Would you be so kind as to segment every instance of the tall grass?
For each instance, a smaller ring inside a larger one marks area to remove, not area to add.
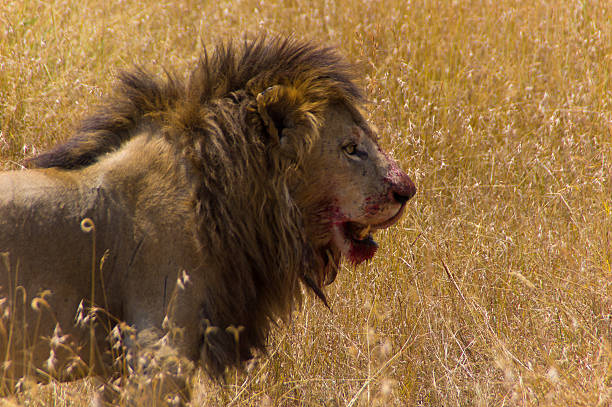
[[[145,1],[58,0],[46,2],[29,0],[1,2],[0,12],[0,169],[19,169],[19,161],[68,137],[74,124],[113,87],[113,74],[136,63],[160,73],[166,68],[185,73],[205,46],[223,38],[241,38],[261,32],[286,33],[338,45],[350,59],[360,64],[370,103],[370,118],[380,129],[382,142],[416,181],[418,192],[401,224],[379,234],[380,251],[375,261],[357,268],[343,267],[330,292],[331,313],[314,298],[308,298],[289,324],[280,326],[272,335],[268,357],[263,357],[244,374],[229,372],[225,386],[210,383],[203,375],[195,379],[196,401],[203,405],[266,406],[609,406],[612,396],[612,4],[605,1],[424,1],[387,0],[334,2],[325,0]],[[54,384],[29,395],[29,405],[84,405],[89,384],[73,386]]]

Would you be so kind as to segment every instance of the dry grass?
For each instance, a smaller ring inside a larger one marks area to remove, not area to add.
[[[367,90],[372,100],[371,117],[382,132],[383,142],[414,178],[419,191],[401,225],[380,234],[381,252],[371,264],[342,271],[331,291],[332,313],[310,297],[290,324],[273,333],[269,358],[262,358],[246,375],[229,374],[226,387],[213,386],[200,376],[196,382],[197,399],[204,405],[263,406],[608,406],[612,404],[612,7],[607,1],[369,1],[332,2],[327,0],[197,1],[8,0],[0,4],[0,169],[16,169],[20,160],[69,136],[74,123],[113,86],[113,73],[137,62],[160,73],[166,67],[185,72],[205,44],[263,30],[295,34],[339,45],[351,59],[362,62]],[[28,405],[84,406],[82,388],[55,384],[29,397]]]

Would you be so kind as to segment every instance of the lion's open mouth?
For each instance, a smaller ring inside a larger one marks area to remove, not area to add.
[[[349,248],[348,253],[344,253],[349,261],[355,265],[372,258],[375,254],[378,248],[378,245],[373,238],[372,233],[378,230],[374,227],[352,222],[347,222],[342,225],[341,231],[346,242],[348,242]]]
[[[340,229],[344,243],[339,244],[341,250],[348,260],[355,265],[372,258],[378,249],[378,245],[373,238],[373,233],[377,231],[391,226],[397,222],[402,216],[405,205],[402,205],[396,214],[390,218],[380,223],[367,225],[350,221],[343,223]]]
[[[323,302],[327,305],[325,294],[323,291],[323,287],[332,283],[336,278],[342,256],[346,257],[350,263],[357,265],[372,258],[378,249],[378,245],[374,239],[373,234],[380,229],[384,229],[393,225],[401,218],[405,205],[402,205],[396,214],[390,218],[380,223],[367,225],[363,223],[348,221],[337,224],[332,227],[332,237],[328,244],[319,248],[318,254],[322,262],[320,271],[315,280],[308,276],[302,276],[305,282]]]

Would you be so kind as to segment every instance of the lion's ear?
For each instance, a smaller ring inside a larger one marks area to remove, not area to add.
[[[266,89],[257,95],[256,99],[258,112],[263,121],[269,135],[277,142],[283,144],[284,142],[283,138],[292,130],[301,125],[308,115],[303,102],[300,92],[296,89],[292,87],[280,85],[276,85]]]

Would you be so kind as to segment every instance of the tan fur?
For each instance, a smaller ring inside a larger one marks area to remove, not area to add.
[[[203,58],[186,83],[172,76],[161,82],[142,71],[121,74],[118,92],[94,115],[84,121],[76,137],[29,162],[34,169],[0,174],[0,251],[8,253],[0,281],[7,300],[3,305],[17,323],[24,314],[29,327],[4,325],[17,333],[1,344],[11,362],[5,366],[5,377],[15,380],[29,369],[41,368],[42,374],[68,379],[90,373],[88,366],[107,377],[112,371],[112,357],[105,336],[122,320],[139,332],[128,344],[134,349],[147,332],[171,345],[179,356],[200,364],[214,375],[251,357],[252,349],[264,350],[270,323],[288,316],[301,294],[300,280],[326,302],[323,286],[333,281],[342,254],[355,264],[373,256],[376,247],[367,232],[392,225],[400,216],[405,203],[415,192],[413,183],[377,145],[374,132],[361,115],[362,97],[352,69],[334,50],[290,39],[260,39],[242,46],[224,45]],[[91,305],[92,254],[95,263],[95,306],[105,311],[97,311],[96,353],[90,353],[88,321],[73,321],[79,304]],[[95,232],[85,233],[79,225],[86,217],[94,221]],[[43,292],[44,307],[32,308],[27,304]],[[39,339],[51,336],[59,325],[61,342]]]

